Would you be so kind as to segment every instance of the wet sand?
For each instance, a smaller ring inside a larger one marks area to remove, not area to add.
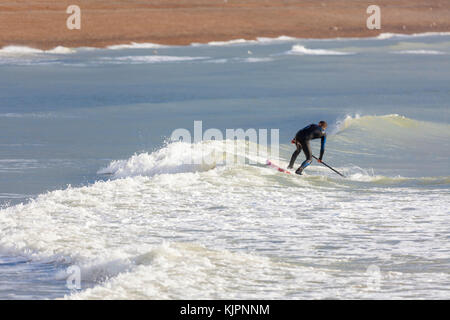
[[[283,35],[304,38],[367,37],[387,32],[401,33],[450,32],[450,0],[435,0],[361,1],[349,0],[337,1],[333,0],[313,1],[285,0],[164,0],[146,1],[129,0],[125,1],[91,0],[72,1],[50,0],[7,0],[0,3],[0,47],[11,45],[24,45],[37,48],[46,49],[58,46],[75,47],[88,46],[97,47],[134,42],[149,42],[163,44],[184,45],[196,42],[223,41],[241,38],[252,39],[259,37],[277,37]],[[72,4],[79,5],[82,13],[81,30],[68,30],[66,26],[67,15],[66,8]],[[366,26],[367,7],[374,3],[381,7],[381,30],[368,30]]]

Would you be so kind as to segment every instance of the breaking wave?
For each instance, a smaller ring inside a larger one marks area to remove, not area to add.
[[[27,203],[0,209],[0,252],[29,257],[33,260],[56,264],[60,271],[54,274],[55,279],[65,279],[65,267],[72,265],[80,266],[84,286],[82,291],[65,297],[71,299],[135,299],[268,298],[322,298],[339,296],[334,290],[339,280],[328,267],[321,267],[308,257],[308,250],[333,247],[340,248],[328,253],[338,260],[341,249],[346,255],[359,256],[367,251],[357,243],[380,243],[387,235],[360,228],[354,237],[337,242],[335,236],[344,232],[341,219],[361,221],[361,212],[368,221],[377,221],[387,216],[395,223],[398,213],[418,212],[427,217],[433,215],[437,226],[447,215],[445,190],[439,191],[449,183],[449,177],[406,178],[381,176],[360,168],[347,165],[336,167],[349,175],[347,179],[336,177],[322,166],[312,166],[303,177],[283,174],[264,165],[268,153],[248,151],[262,146],[240,141],[207,141],[191,144],[180,142],[169,143],[157,150],[134,155],[128,159],[113,161],[98,173],[113,175],[114,179],[98,182],[82,187],[71,187],[42,194]],[[374,130],[379,122],[397,127],[416,129],[416,121],[396,115],[377,117],[349,117],[342,122],[337,133],[329,137],[331,144],[343,147],[340,140],[350,129]],[[416,255],[429,257],[429,246],[435,246],[434,242],[426,243],[407,242],[392,249],[394,255],[412,249]],[[223,165],[216,164],[229,154],[235,159],[253,160],[254,164],[245,165],[238,161]],[[285,165],[292,151],[281,152],[280,164]],[[361,292],[349,290],[342,295],[360,297]],[[423,186],[436,186],[436,191],[423,193]],[[317,237],[317,226],[328,231]],[[394,228],[388,230],[393,238],[397,236]],[[276,252],[277,259],[271,259],[271,252]],[[405,223],[402,217],[401,224],[404,233]],[[357,229],[358,223],[347,226]],[[204,163],[205,156],[212,161]],[[413,232],[416,225],[409,224]],[[300,253],[304,260],[297,260]],[[352,272],[343,268],[342,273]],[[192,159],[199,161],[193,166]]]
[[[199,172],[211,170],[217,166],[222,166],[226,163],[238,164],[253,163],[264,163],[267,156],[267,148],[253,143],[240,140],[232,140],[216,141],[212,140],[194,144],[183,142],[175,142],[169,143],[164,147],[151,153],[146,152],[134,155],[126,160],[122,160],[112,161],[109,166],[98,171],[98,174],[102,174],[111,175],[115,178],[120,178],[134,176],[153,176],[159,174],[171,174],[191,172]]]

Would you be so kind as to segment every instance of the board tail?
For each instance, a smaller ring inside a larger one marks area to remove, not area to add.
[[[291,174],[291,172],[276,165],[269,160],[268,161],[267,159],[266,164],[269,166],[273,168],[279,170],[277,171],[281,172],[288,174]]]

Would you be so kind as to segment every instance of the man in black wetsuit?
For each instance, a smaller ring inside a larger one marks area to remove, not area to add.
[[[298,131],[295,137],[291,142],[296,144],[296,150],[293,154],[288,168],[292,169],[294,164],[297,157],[303,149],[306,159],[296,171],[295,173],[301,175],[303,171],[307,166],[311,164],[312,160],[312,154],[310,144],[310,140],[315,139],[321,138],[321,145],[320,156],[318,160],[321,163],[325,149],[326,138],[326,134],[325,130],[327,127],[326,121],[320,121],[318,125],[312,124]]]

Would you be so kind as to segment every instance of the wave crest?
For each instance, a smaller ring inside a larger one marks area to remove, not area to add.
[[[377,130],[384,131],[389,127],[394,127],[411,128],[420,126],[421,122],[398,114],[392,114],[377,116],[373,116],[369,115],[363,116],[357,114],[353,116],[348,115],[343,119],[336,121],[335,128],[332,132],[332,134],[338,134],[348,129],[357,127],[362,128],[376,128]],[[427,123],[423,122],[421,123],[424,125]]]
[[[242,140],[210,140],[192,144],[184,142],[172,142],[160,149],[151,153],[146,152],[134,155],[126,160],[120,160],[112,161],[109,166],[98,171],[98,174],[107,174],[111,175],[115,178],[122,178],[132,176],[153,176],[159,174],[169,174],[193,172],[201,172],[210,170],[223,163],[231,159],[233,163],[244,163],[248,162],[259,163],[265,163],[267,151],[260,145]]]

